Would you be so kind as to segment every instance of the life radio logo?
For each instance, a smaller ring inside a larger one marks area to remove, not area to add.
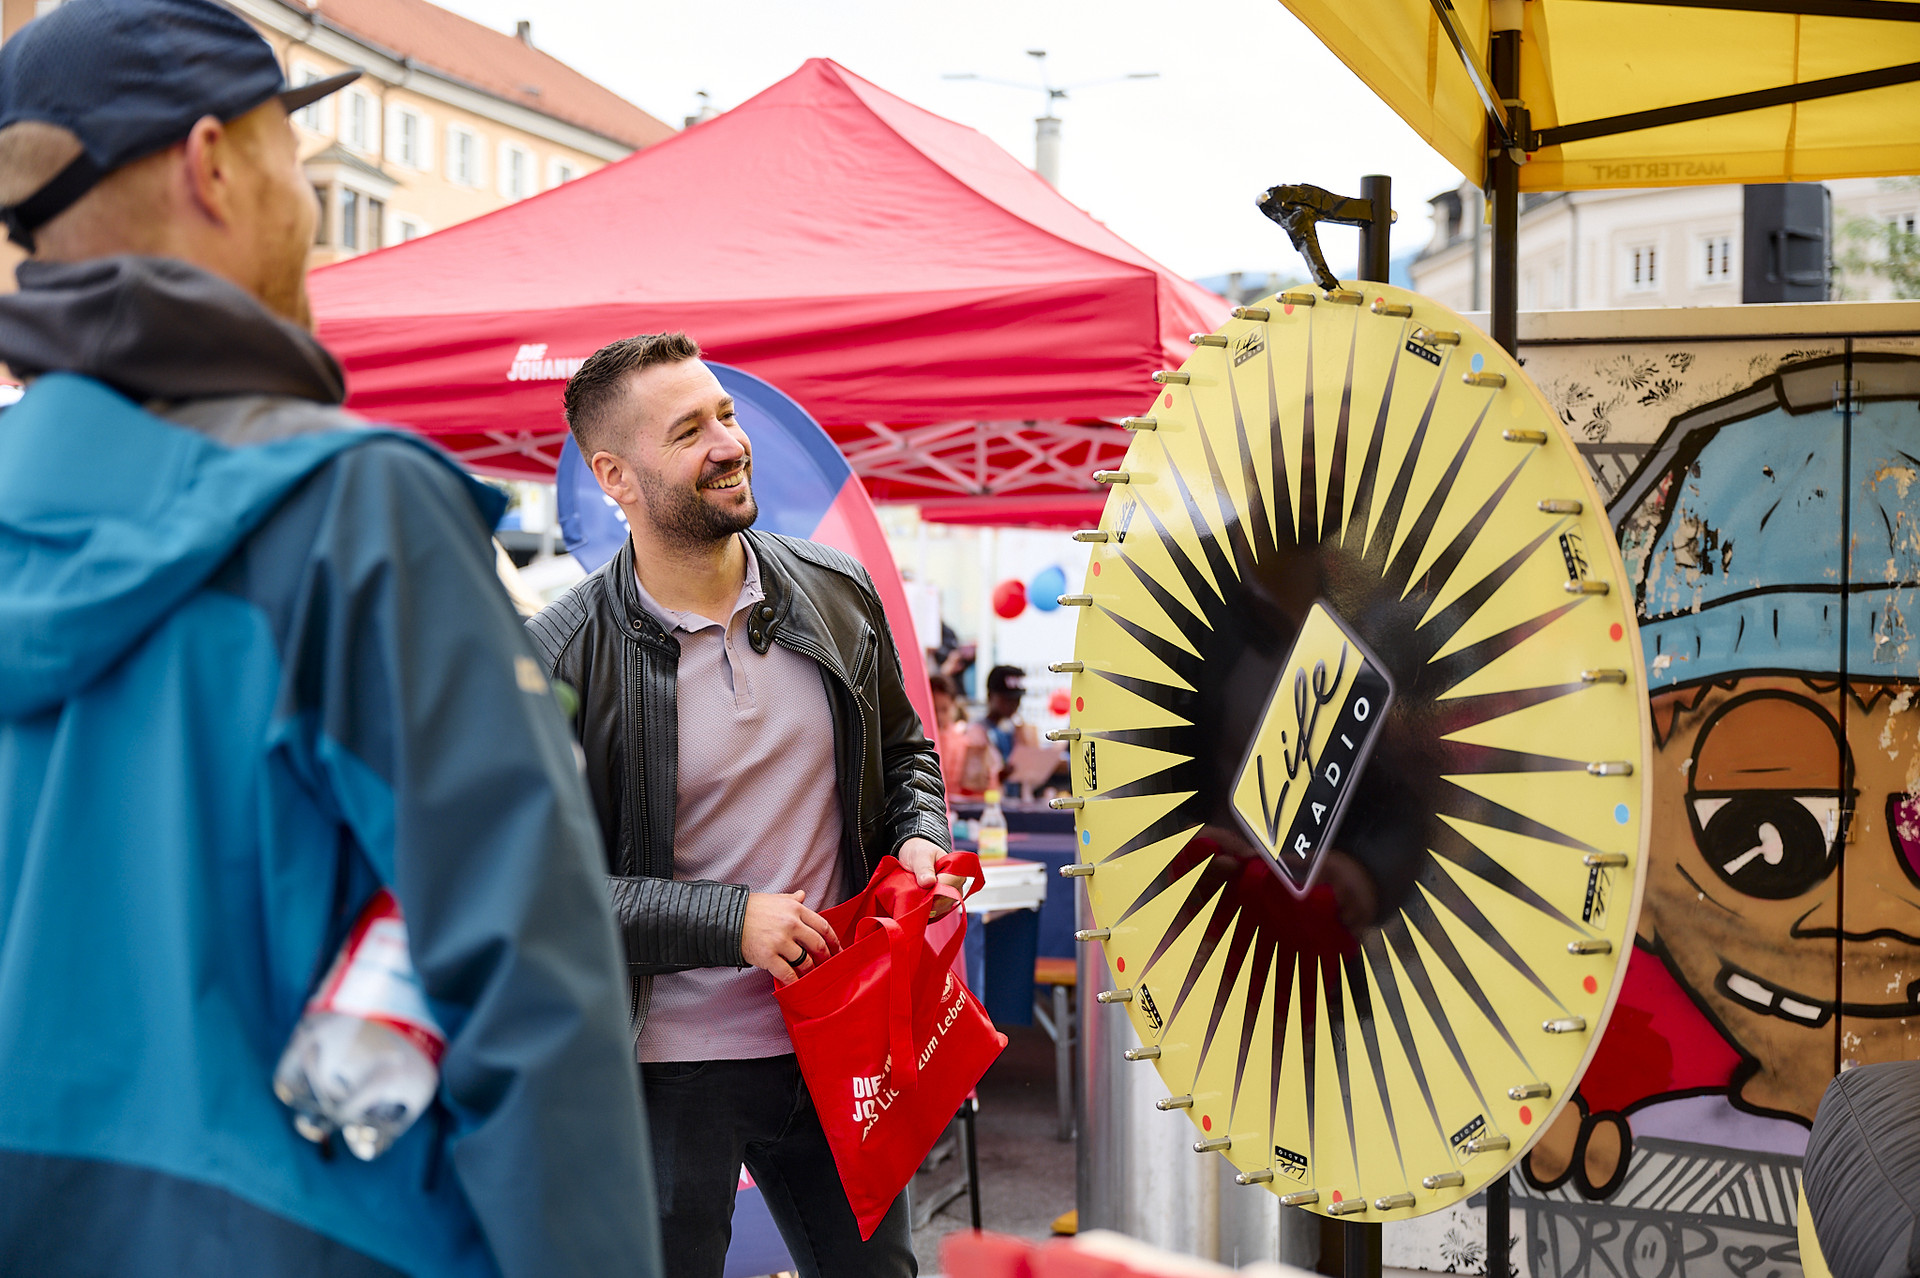
[[[1266,349],[1266,340],[1264,327],[1254,327],[1244,334],[1234,344],[1232,362],[1236,369]]]
[[[1392,701],[1392,685],[1384,669],[1324,603],[1314,603],[1305,618],[1242,763],[1232,796],[1235,815],[1252,842],[1262,850],[1290,890],[1302,896],[1310,889]]]
[[[1477,1115],[1450,1137],[1449,1143],[1457,1160],[1463,1163],[1476,1151],[1468,1150],[1468,1142],[1481,1135],[1487,1130],[1487,1124],[1484,1114]]]
[[[1117,544],[1123,544],[1126,540],[1136,512],[1137,501],[1130,492],[1122,493],[1121,513],[1114,531],[1113,541]]]
[[[1570,531],[1560,535],[1558,541],[1563,557],[1563,562],[1570,580],[1579,581],[1586,581],[1590,574],[1589,564],[1584,549],[1583,541],[1578,533]]]
[[[1141,1010],[1151,1029],[1157,1033],[1163,1029],[1162,1016],[1148,988],[1144,984],[1139,987],[1139,1002]]]
[[[1589,870],[1588,881],[1582,912],[1582,921],[1587,924],[1605,924],[1611,890],[1611,873],[1598,865]]]
[[[519,346],[507,372],[507,381],[566,381],[585,363],[585,358],[548,358],[548,344],[524,344]]]
[[[1309,1160],[1303,1155],[1290,1149],[1277,1145],[1273,1147],[1275,1171],[1295,1181],[1303,1182],[1306,1178]]]

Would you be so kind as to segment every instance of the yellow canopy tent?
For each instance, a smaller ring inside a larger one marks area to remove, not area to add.
[[[1729,183],[1760,184],[1920,173],[1920,0],[1281,0],[1434,148],[1492,193],[1492,331],[1497,343],[1515,350],[1517,320],[1516,248],[1519,192]]]
[[[1518,189],[1532,191],[1729,183],[1769,183],[1920,173],[1920,3],[1915,0],[1408,0],[1284,0],[1288,7],[1413,128],[1472,180],[1485,182],[1489,132],[1529,156],[1518,172]],[[1517,91],[1495,95],[1497,30],[1519,31]],[[1498,98],[1516,99],[1521,109],[1499,110]]]

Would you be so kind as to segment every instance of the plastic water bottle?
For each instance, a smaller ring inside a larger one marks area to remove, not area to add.
[[[1008,856],[1008,830],[1006,820],[1000,806],[1001,793],[996,788],[985,791],[985,806],[978,823],[977,840],[978,855],[981,860],[1004,859]]]
[[[447,1038],[433,1017],[411,963],[404,919],[391,893],[382,888],[362,912],[312,997],[280,1060],[272,1083],[276,1096],[294,1111],[294,1128],[309,1141],[322,1142],[336,1130],[353,1156],[369,1161],[383,1152],[410,1127],[434,1098]]]

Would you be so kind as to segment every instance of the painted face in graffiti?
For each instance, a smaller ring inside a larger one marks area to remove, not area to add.
[[[1835,1066],[1907,1058],[1920,1023],[1920,745],[1920,719],[1912,688],[1858,682],[1844,699],[1835,686],[1792,676],[1749,676],[1656,694],[1655,830],[1641,934],[1749,1062],[1735,1076],[1735,1098],[1744,1108],[1810,1120]]]

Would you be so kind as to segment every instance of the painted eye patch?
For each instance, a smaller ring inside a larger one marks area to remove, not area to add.
[[[1903,867],[1914,882],[1920,883],[1920,798],[1901,792],[1894,792],[1888,796],[1886,805],[1887,825],[1890,840],[1900,855]]]

